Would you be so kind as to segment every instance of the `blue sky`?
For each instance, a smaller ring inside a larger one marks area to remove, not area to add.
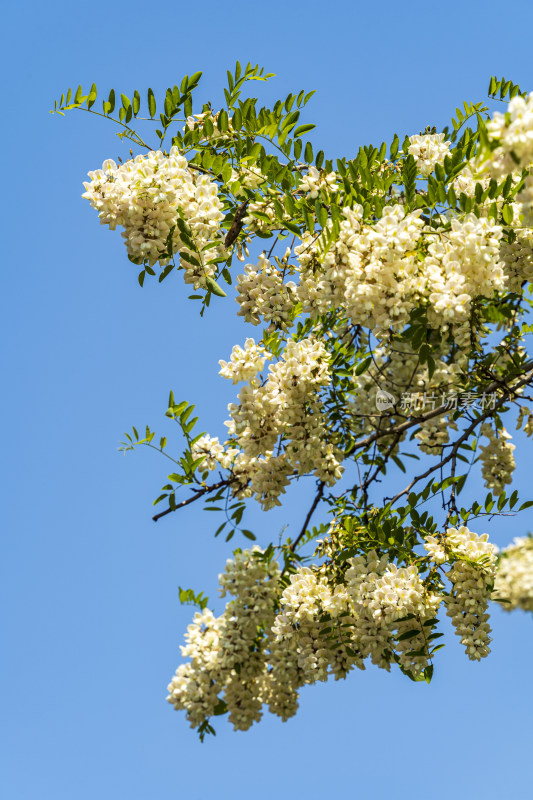
[[[302,88],[318,90],[307,114],[318,126],[313,139],[331,156],[354,154],[359,145],[445,124],[460,102],[483,100],[491,73],[533,88],[530,49],[524,37],[533,20],[529,2],[408,3],[309,2],[204,4],[119,2],[69,3],[13,3],[4,16],[4,270],[1,319],[4,327],[2,413],[4,514],[1,585],[5,649],[1,664],[4,734],[0,757],[4,796],[10,800],[151,800],[303,796],[310,800],[342,794],[357,798],[525,798],[531,796],[531,670],[533,626],[530,617],[493,610],[494,652],[481,664],[470,663],[450,632],[430,688],[372,668],[343,682],[304,689],[297,718],[284,724],[269,715],[249,733],[234,733],[223,719],[214,738],[201,745],[185,720],[165,703],[166,684],[180,660],[179,645],[193,609],[178,606],[178,585],[203,589],[212,597],[230,547],[212,537],[213,517],[194,507],[154,525],[150,508],[167,471],[162,459],[146,450],[123,457],[116,449],[124,429],[147,423],[170,438],[173,432],[164,415],[169,390],[196,402],[206,429],[219,433],[232,392],[217,374],[217,364],[244,335],[243,326],[231,318],[233,301],[219,301],[201,321],[179,276],[140,289],[119,235],[103,228],[81,193],[86,174],[108,157],[127,156],[110,123],[78,112],[63,118],[47,114],[54,101],[69,85],[96,83],[100,90],[164,89],[188,73],[204,70],[200,98],[220,103],[225,72],[237,59],[261,64],[279,76],[263,90],[267,102]],[[260,541],[276,538],[285,523],[297,530],[305,510],[305,489],[282,510],[253,517]],[[496,521],[487,529],[501,545],[533,528],[531,512]],[[520,439],[518,489],[528,489],[530,450]]]

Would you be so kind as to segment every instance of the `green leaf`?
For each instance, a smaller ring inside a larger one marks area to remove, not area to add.
[[[93,83],[86,101],[87,107],[89,109],[93,106],[95,101],[97,97],[97,88],[95,83]]]
[[[502,217],[505,223],[509,225],[512,223],[513,219],[513,211],[510,205],[504,205],[502,211]]]
[[[206,284],[208,288],[211,292],[217,296],[222,297],[226,297],[227,295],[225,291],[210,277],[206,277]]]
[[[395,134],[390,149],[390,159],[393,161],[396,157],[398,152],[399,146],[399,138],[397,134]]]
[[[156,112],[156,103],[155,99],[154,94],[150,87],[148,90],[147,96],[148,108],[151,119],[155,116]]]
[[[294,131],[294,137],[300,137],[314,129],[316,126],[313,124],[305,124],[297,127]]]
[[[403,180],[405,191],[406,199],[409,204],[412,204],[415,196],[416,180],[417,171],[416,162],[413,156],[410,153],[403,162],[402,173]]]
[[[113,113],[113,112],[115,108],[115,93],[114,89],[111,89],[109,95],[107,104],[109,109],[107,113],[109,114]]]
[[[217,122],[217,126],[219,130],[224,132],[228,131],[229,127],[229,121],[227,113],[223,108],[219,114]]]
[[[410,639],[420,634],[420,629],[411,629],[407,631],[396,637],[398,642]]]
[[[364,373],[368,369],[372,362],[372,358],[373,357],[369,356],[357,365],[355,369],[355,375],[358,376]]]

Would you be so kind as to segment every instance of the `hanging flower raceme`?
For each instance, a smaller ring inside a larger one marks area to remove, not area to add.
[[[479,660],[490,652],[489,647],[491,630],[488,622],[489,616],[487,612],[488,604],[495,579],[497,548],[488,541],[488,534],[479,535],[462,526],[458,529],[449,527],[440,539],[430,536],[426,538],[425,545],[431,559],[438,565],[448,561],[452,564],[446,575],[451,584],[451,591],[446,597],[447,615],[451,617],[452,623],[470,659]]]
[[[425,178],[434,171],[436,164],[442,164],[445,158],[449,153],[451,141],[444,141],[444,133],[439,134],[427,134],[413,135],[409,138],[410,144],[407,152],[415,157],[418,171]]]
[[[525,611],[533,611],[533,536],[515,538],[513,544],[502,550],[500,560],[498,565],[494,587],[493,599],[501,601],[501,605],[504,610],[509,611],[519,608]]]
[[[193,170],[177,147],[172,147],[168,156],[159,151],[152,151],[118,165],[112,160],[105,161],[101,170],[88,173],[91,181],[84,184],[86,191],[83,195],[99,213],[101,223],[107,225],[113,230],[118,226],[124,227],[123,234],[130,259],[139,264],[166,266],[174,253],[180,253],[182,265],[185,270],[185,282],[194,284],[195,288],[206,286],[206,279],[214,274],[216,268],[208,262],[225,252],[220,226],[223,215],[217,184],[206,175]],[[182,240],[177,222],[178,216],[182,218],[190,231],[189,242]],[[218,243],[217,248],[203,249],[214,243]],[[190,249],[191,240],[196,249]]]

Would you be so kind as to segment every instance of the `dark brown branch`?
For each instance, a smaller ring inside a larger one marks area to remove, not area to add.
[[[320,483],[318,490],[312,505],[307,515],[302,528],[299,534],[292,544],[290,545],[289,550],[294,552],[298,544],[305,534],[308,526],[313,514],[317,507],[324,493],[325,485],[322,481]]]
[[[194,489],[195,494],[173,507],[169,507],[164,511],[157,514],[152,517],[153,521],[157,522],[161,518],[172,512],[184,507],[196,501],[206,494],[229,484],[229,480],[224,480],[201,489]]]
[[[493,408],[488,410],[473,420],[473,421],[453,445],[450,453],[438,463],[430,468],[420,475],[415,477],[411,482],[404,490],[388,501],[392,505],[403,496],[409,493],[415,484],[427,477],[435,471],[443,466],[453,459],[456,459],[459,448],[462,443],[467,440],[476,427],[485,419],[493,415],[496,410],[507,402],[517,389],[531,381],[533,377],[533,373],[529,372],[526,376],[512,387],[509,387],[503,397],[500,398]]]
[[[398,425],[383,429],[375,432],[353,444],[350,450],[346,455],[350,455],[356,450],[366,447],[371,444],[376,440],[385,436],[395,435],[403,432],[413,427],[434,417],[451,410],[447,404],[446,404],[423,414],[412,418]],[[500,406],[514,394],[516,389],[527,383],[531,380],[532,374],[528,372],[528,377],[520,381],[513,387],[506,387],[506,393],[502,401],[500,401],[495,405]],[[493,380],[484,390],[485,394],[493,392],[494,390],[502,388],[501,381]],[[531,362],[525,365],[529,371],[533,365]],[[484,417],[491,416],[489,411]]]

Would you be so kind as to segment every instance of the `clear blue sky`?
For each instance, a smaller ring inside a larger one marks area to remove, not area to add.
[[[313,140],[333,156],[354,153],[359,145],[445,123],[460,101],[484,99],[491,72],[533,89],[530,42],[533,14],[530,2],[360,2],[178,3],[101,2],[12,4],[4,13],[3,58],[3,327],[2,451],[3,524],[1,585],[5,652],[1,661],[3,736],[0,785],[7,800],[146,800],[295,797],[415,798],[419,799],[531,797],[533,619],[519,612],[509,616],[495,608],[493,654],[480,665],[468,662],[457,639],[448,634],[431,687],[371,668],[342,682],[304,689],[298,717],[284,724],[269,715],[249,733],[234,733],[223,719],[216,738],[201,745],[183,717],[165,703],[166,684],[180,660],[179,645],[193,609],[178,606],[177,585],[192,586],[212,595],[230,546],[212,539],[213,517],[194,508],[154,525],[150,505],[166,475],[164,461],[148,451],[122,457],[115,449],[126,428],[147,423],[162,433],[173,433],[163,416],[169,391],[196,401],[208,430],[219,432],[232,392],[217,374],[217,363],[244,334],[220,301],[203,322],[190,302],[180,277],[140,289],[120,237],[99,226],[96,214],[80,196],[87,171],[99,167],[105,158],[125,155],[110,123],[76,112],[63,119],[47,114],[54,98],[77,83],[125,91],[166,88],[187,72],[205,71],[201,99],[220,99],[225,70],[237,60],[259,62],[278,76],[264,91],[268,101],[302,88],[319,90],[309,107],[310,120],[320,123]],[[277,536],[282,524],[300,525],[305,506],[296,496],[284,511],[254,517],[261,542]],[[490,533],[500,545],[533,528],[532,515],[491,523]],[[522,446],[518,488],[530,485],[530,449]]]

